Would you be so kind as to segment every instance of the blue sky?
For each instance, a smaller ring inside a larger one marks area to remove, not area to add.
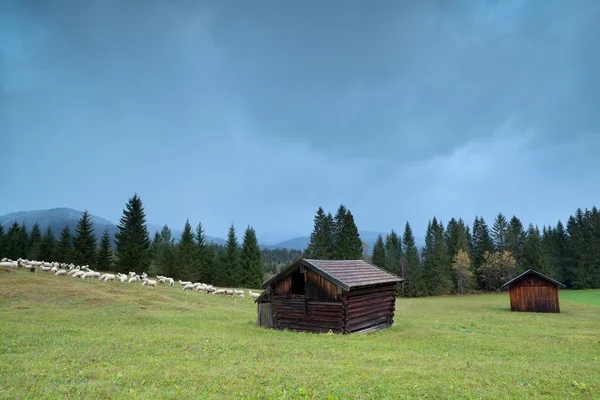
[[[333,212],[341,202],[354,213],[359,229],[378,231],[401,230],[408,219],[417,235],[423,235],[428,220],[434,215],[446,222],[452,215],[472,222],[476,213],[491,221],[499,211],[543,226],[566,218],[578,207],[593,207],[600,194],[597,175],[600,162],[600,1],[328,1],[324,2],[236,1],[6,1],[0,2],[0,146],[2,153],[0,213],[63,206],[87,210],[116,222],[128,198],[136,192],[142,197],[150,223],[182,227],[186,219],[203,222],[209,235],[224,236],[232,221],[240,229],[251,223],[259,234],[281,236],[309,234],[318,205]]]

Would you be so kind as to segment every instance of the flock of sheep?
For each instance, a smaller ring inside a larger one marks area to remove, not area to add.
[[[15,261],[5,258],[0,261],[0,268],[23,268],[28,269],[34,272],[37,268],[41,271],[51,273],[57,276],[69,276],[89,280],[93,278],[97,278],[101,281],[117,281],[129,284],[139,282],[144,286],[156,288],[157,284],[163,284],[169,286],[174,286],[175,282],[173,278],[157,275],[155,279],[149,279],[147,273],[139,274],[129,271],[129,275],[118,273],[117,274],[107,273],[102,274],[98,272],[91,270],[88,265],[81,266],[72,264],[65,264],[56,262],[34,261],[19,258]],[[218,289],[209,284],[201,283],[194,283],[187,281],[178,280],[178,283],[181,287],[183,291],[194,290],[199,293],[203,292],[215,295],[229,295],[237,297],[244,298],[244,290]],[[248,294],[249,298],[255,298],[259,297],[259,293],[248,290]]]

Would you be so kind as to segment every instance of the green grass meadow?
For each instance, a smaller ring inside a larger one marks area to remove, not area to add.
[[[356,335],[309,334],[269,330],[255,326],[256,304],[248,298],[240,299],[181,291],[179,287],[159,287],[155,290],[137,285],[83,280],[46,274],[0,270],[0,398],[13,399],[195,398],[220,399],[290,399],[303,398],[326,399],[486,399],[513,398],[600,399],[600,290],[560,291],[561,314],[510,313],[508,293],[397,300],[395,326],[382,331]]]

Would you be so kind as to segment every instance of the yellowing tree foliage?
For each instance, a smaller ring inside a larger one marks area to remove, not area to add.
[[[506,250],[502,252],[485,252],[483,264],[478,269],[484,290],[499,290],[503,284],[516,275],[516,261],[509,251]]]
[[[457,287],[457,293],[462,294],[466,293],[472,286],[472,282],[471,261],[469,256],[467,252],[460,248],[457,253],[454,257],[452,262],[452,266],[454,277]]]

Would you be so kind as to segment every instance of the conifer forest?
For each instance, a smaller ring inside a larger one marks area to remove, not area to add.
[[[0,226],[0,255],[13,259],[24,258],[88,265],[94,269],[127,273],[131,271],[170,276],[176,279],[210,282],[216,285],[257,288],[268,278],[301,257],[316,259],[364,259],[403,278],[398,291],[401,296],[416,297],[498,291],[504,283],[528,269],[533,269],[563,283],[570,289],[600,288],[600,213],[596,207],[577,210],[563,222],[559,219],[555,226],[539,226],[525,223],[516,216],[506,216],[500,213],[488,224],[482,216],[476,216],[471,224],[460,218],[444,222],[433,216],[428,223],[423,248],[418,247],[410,224],[406,222],[401,230],[391,230],[384,238],[381,234],[368,254],[351,211],[341,204],[334,214],[319,206],[314,217],[314,226],[307,248],[303,251],[284,249],[261,249],[254,228],[248,225],[240,236],[233,224],[229,227],[226,244],[220,245],[207,241],[201,221],[194,226],[187,219],[178,242],[173,239],[167,224],[151,238],[148,232],[144,207],[141,198],[136,194],[126,202],[114,239],[106,229],[101,237],[96,237],[88,212],[84,212],[74,232],[66,225],[56,238],[50,226],[43,233],[37,223],[30,227],[16,222],[9,226]]]

